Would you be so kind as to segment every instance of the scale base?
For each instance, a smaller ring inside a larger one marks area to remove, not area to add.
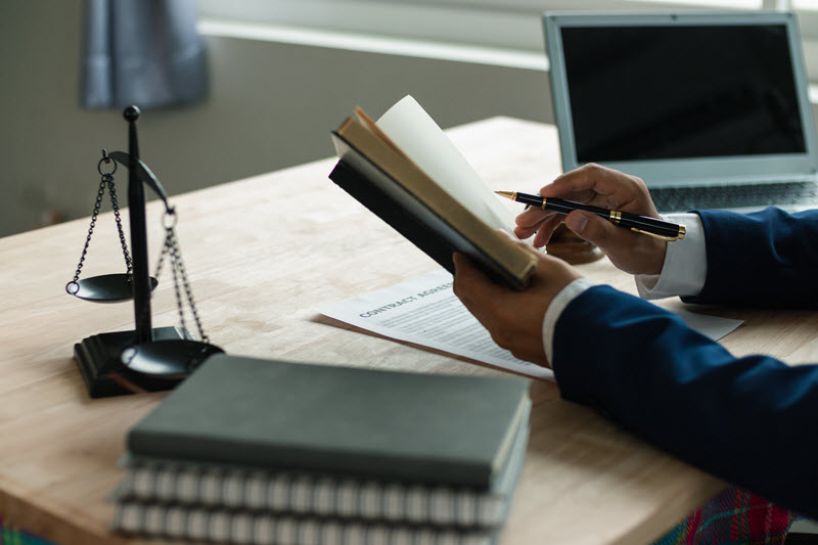
[[[134,331],[124,331],[120,332],[103,333],[88,337],[74,345],[74,356],[91,398],[97,398],[138,393],[138,391],[160,391],[172,389],[183,379],[170,380],[154,378],[135,372],[123,365],[120,358],[123,350],[133,345]],[[190,338],[186,330],[175,327],[153,328],[153,340],[184,340]]]

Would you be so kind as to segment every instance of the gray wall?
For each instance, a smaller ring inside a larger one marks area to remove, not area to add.
[[[212,89],[206,102],[188,108],[147,111],[140,122],[141,154],[170,191],[171,195],[332,155],[328,134],[357,103],[376,114],[407,93],[413,94],[444,127],[497,115],[506,115],[537,120],[552,119],[546,72],[228,38],[208,37]],[[39,226],[46,211],[56,211],[69,219],[89,215],[98,181],[95,168],[101,148],[126,149],[125,126],[118,112],[88,112],[78,106],[82,13],[81,0],[1,0],[0,5],[0,158],[0,237]]]

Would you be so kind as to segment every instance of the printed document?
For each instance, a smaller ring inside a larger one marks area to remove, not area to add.
[[[452,288],[452,277],[447,271],[440,269],[411,279],[387,288],[364,294],[322,309],[321,313],[329,317],[387,337],[431,348],[470,359],[535,378],[554,378],[550,370],[516,358],[508,351],[495,344],[487,331],[469,312],[454,294]],[[715,340],[719,339],[738,327],[741,321],[680,311],[679,315],[693,328]]]

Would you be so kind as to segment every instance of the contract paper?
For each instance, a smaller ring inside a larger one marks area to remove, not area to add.
[[[554,378],[550,370],[516,358],[508,351],[495,344],[487,330],[474,318],[454,294],[452,288],[452,277],[446,270],[437,270],[387,288],[367,293],[322,309],[321,314],[383,336],[427,347],[518,373],[536,378]],[[690,326],[714,340],[718,340],[738,327],[741,321],[682,311],[678,313]]]
[[[323,315],[387,337],[424,346],[537,378],[550,378],[553,374],[550,370],[516,358],[508,351],[495,344],[487,331],[467,310],[452,291],[452,275],[441,269],[380,290],[364,294],[320,310]]]

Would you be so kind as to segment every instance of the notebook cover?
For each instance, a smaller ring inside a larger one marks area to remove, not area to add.
[[[212,357],[162,403],[128,433],[127,445],[132,456],[242,465],[276,469],[292,469],[391,480],[490,488],[510,456],[514,435],[529,411],[526,380],[508,377],[449,376],[270,361],[222,355]]]

